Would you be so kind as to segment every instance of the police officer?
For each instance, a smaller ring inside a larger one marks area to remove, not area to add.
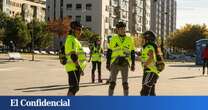
[[[79,89],[80,75],[84,75],[83,70],[85,68],[86,64],[86,57],[82,47],[80,43],[77,38],[79,38],[81,34],[82,25],[78,22],[76,21],[72,21],[70,27],[71,25],[71,30],[68,35],[65,42],[65,51],[67,62],[65,65],[65,68],[68,74],[68,81],[69,85],[68,96],[75,96]]]
[[[123,88],[124,96],[128,96],[129,92],[128,79],[128,72],[130,64],[131,66],[131,70],[134,71],[135,69],[135,49],[134,42],[132,37],[126,35],[125,31],[126,25],[124,22],[118,22],[116,26],[118,34],[113,35],[109,45],[109,48],[107,54],[107,62],[106,66],[109,71],[110,69],[111,75],[110,79],[109,92],[109,96],[112,96],[114,92],[114,89],[116,85],[116,81],[118,72],[121,71]]]
[[[147,31],[142,34],[143,39],[143,47],[141,52],[141,56],[142,66],[144,71],[142,83],[142,88],[141,93],[140,91],[141,96],[156,96],[155,89],[155,85],[159,77],[159,72],[156,65],[157,60],[156,55],[158,51],[158,50],[157,46],[155,42],[156,42],[156,38],[155,34],[151,31]]]
[[[93,44],[92,48],[89,50],[91,50],[90,53],[90,58],[88,62],[90,62],[92,59],[92,73],[91,75],[92,83],[96,82],[95,81],[95,76],[96,64],[98,68],[98,82],[101,83],[102,83],[101,74],[101,60],[102,54],[103,52],[101,47],[101,43],[100,39],[97,39]],[[93,36],[93,37],[97,37],[100,36],[96,34],[94,35]]]

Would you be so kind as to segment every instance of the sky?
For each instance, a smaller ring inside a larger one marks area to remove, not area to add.
[[[177,28],[181,28],[182,27],[186,24],[204,24],[208,25],[208,0],[177,0]]]

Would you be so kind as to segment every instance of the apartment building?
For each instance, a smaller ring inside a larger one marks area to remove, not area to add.
[[[150,30],[151,15],[151,0],[143,0],[143,23],[142,32],[147,31],[145,30]]]
[[[151,21],[150,30],[154,31],[157,35],[157,36],[161,36],[162,39],[166,39],[170,34],[170,33],[175,31],[176,29],[176,0],[151,0]]]
[[[6,13],[7,14],[12,17],[13,16],[19,15],[23,16],[24,19],[28,22],[32,21],[33,19],[37,19],[41,21],[45,21],[45,3],[44,1],[46,0],[39,0],[39,3],[38,1],[34,2],[27,0],[1,0],[0,2],[2,11]]]
[[[92,31],[101,35],[103,39],[110,34],[114,33],[115,26],[118,21],[124,21],[127,25],[127,31],[133,34],[139,34],[147,30],[151,30],[155,32],[159,36],[164,39],[172,32],[176,30],[176,0],[47,0],[46,15],[46,20],[62,19],[67,16],[73,19],[81,22],[84,26],[89,27]]]
[[[122,21],[126,23],[127,25],[128,26],[129,24],[129,1],[131,0],[110,0],[110,8],[109,13],[110,21],[109,23],[110,27],[109,27],[111,32],[109,33],[113,33],[113,31],[115,28],[116,23],[120,21]],[[127,30],[129,30],[129,26],[128,28],[127,26]]]
[[[28,22],[30,22],[34,19],[36,19],[40,21],[45,21],[46,10],[46,6],[44,1],[39,1],[41,0],[37,1],[37,0],[34,2],[28,1],[24,1],[22,5],[22,15],[24,19]]]
[[[129,32],[133,34],[137,34],[142,33],[143,21],[143,0],[129,0]]]
[[[101,35],[103,37],[109,34],[109,5],[110,1],[108,0],[47,0],[47,12],[46,16],[47,20],[62,19],[65,17],[69,17],[73,19],[72,20],[80,21],[84,26],[89,28],[94,32]]]

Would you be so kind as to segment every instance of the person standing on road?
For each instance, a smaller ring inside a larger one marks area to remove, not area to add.
[[[96,65],[98,68],[98,82],[101,83],[102,83],[101,74],[101,63],[102,55],[103,51],[101,47],[101,43],[100,39],[97,39],[94,43],[91,49],[90,50],[90,58],[88,62],[90,62],[92,59],[92,70],[91,79],[93,84],[95,81],[95,75]],[[94,37],[96,37],[100,36],[96,34],[94,35],[92,36]]]
[[[207,76],[208,74],[208,43],[202,53],[203,65],[203,71],[202,75],[204,76],[205,72],[205,68],[207,67]]]
[[[124,96],[128,96],[129,94],[128,77],[128,73],[130,64],[131,62],[131,70],[134,71],[135,69],[135,50],[134,41],[132,37],[126,35],[125,31],[126,25],[124,22],[118,22],[116,26],[118,34],[113,35],[111,40],[110,41],[109,48],[107,54],[107,62],[106,67],[111,73],[110,81],[109,90],[108,92],[109,96],[113,96],[115,85],[116,87],[116,81],[119,70],[120,72],[121,70],[123,88]]]
[[[86,57],[84,52],[82,46],[77,38],[79,38],[81,36],[82,26],[79,22],[75,21],[73,21],[70,26],[71,28],[71,32],[70,30],[69,34],[66,39],[65,45],[65,49],[66,61],[65,68],[68,74],[68,81],[69,85],[68,96],[75,96],[76,94],[79,90],[80,75],[84,75],[83,71],[86,65]]]
[[[141,54],[141,59],[143,70],[144,74],[143,72],[142,88],[140,92],[141,96],[156,96],[155,89],[155,85],[159,77],[160,71],[162,71],[164,68],[163,66],[161,70],[160,70],[158,66],[157,65],[157,60],[161,60],[161,62],[163,58],[158,59],[157,56],[159,53],[158,46],[157,48],[156,42],[156,38],[155,34],[151,31],[145,31],[142,36],[143,40],[142,44],[143,46],[142,50],[140,54]],[[164,65],[165,64],[161,65],[164,66]]]

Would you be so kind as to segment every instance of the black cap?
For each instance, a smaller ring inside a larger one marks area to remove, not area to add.
[[[77,21],[72,21],[74,22],[71,22],[70,26],[72,29],[81,28],[82,28],[82,27],[81,23]]]
[[[151,31],[147,31],[142,34],[144,38],[145,39],[155,42],[156,38],[155,33]]]
[[[120,28],[124,27],[125,28],[126,27],[126,23],[122,22],[119,22],[116,24],[116,28]]]

